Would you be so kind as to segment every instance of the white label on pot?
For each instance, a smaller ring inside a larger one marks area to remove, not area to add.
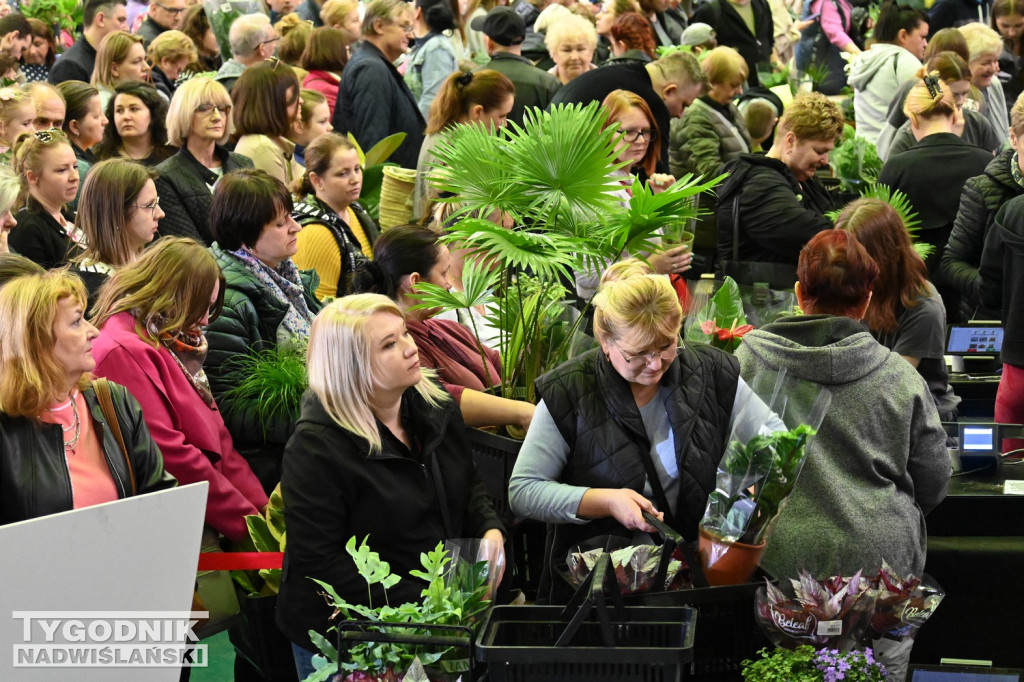
[[[834,620],[832,621],[818,621],[816,633],[819,636],[827,636],[842,635],[842,620]]]
[[[1006,480],[1004,483],[1004,489],[1003,493],[1009,495],[1024,495],[1024,480]]]

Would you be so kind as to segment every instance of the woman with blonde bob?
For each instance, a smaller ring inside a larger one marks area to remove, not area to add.
[[[359,13],[359,2],[355,0],[328,0],[321,6],[320,17],[324,26],[340,30],[344,35],[344,41],[337,49],[344,47],[346,51],[346,56],[350,54],[351,46],[360,39],[362,22]]]
[[[593,61],[594,55],[597,45],[597,33],[593,24],[581,17],[574,15],[559,17],[558,21],[549,27],[545,36],[545,44],[555,65],[548,72],[557,77],[563,86],[584,72],[597,68]]]
[[[732,47],[720,46],[708,52],[700,62],[711,86],[707,93],[693,102],[680,119],[672,120],[670,136],[670,167],[675,176],[691,173],[714,177],[724,163],[750,151],[751,141],[744,120],[733,100],[742,93],[749,74],[748,66],[742,56]]]
[[[90,303],[94,299],[100,287],[110,275],[136,258],[155,237],[159,222],[164,216],[153,180],[154,173],[142,165],[128,160],[108,159],[94,166],[82,187],[80,206],[76,219],[85,236],[85,250],[76,260],[76,266],[89,291]]]
[[[113,98],[115,86],[123,82],[136,81],[147,81],[150,69],[142,37],[123,31],[115,31],[104,37],[97,51],[94,68],[90,84],[97,88],[101,97],[102,110],[106,111],[109,101]]]
[[[503,547],[503,529],[477,480],[461,416],[454,401],[419,364],[417,348],[406,328],[404,315],[397,304],[383,295],[363,294],[341,298],[328,305],[314,320],[308,351],[309,392],[305,396],[298,425],[285,450],[282,486],[288,539],[285,561],[288,568],[280,587],[276,624],[291,641],[300,679],[312,672],[310,630],[324,635],[331,622],[331,611],[311,577],[331,585],[348,603],[365,605],[385,603],[379,584],[368,590],[344,548],[349,538],[369,536],[372,547],[396,574],[406,575],[420,564],[420,556],[446,538],[481,537]],[[423,583],[405,578],[389,590],[386,598],[393,604],[418,600]],[[388,500],[401,500],[401,504],[384,504]]]
[[[641,513],[652,512],[689,539],[695,539],[709,491],[715,488],[716,469],[732,426],[734,407],[752,393],[739,378],[739,365],[733,356],[711,347],[698,344],[678,347],[683,314],[677,295],[667,278],[661,275],[621,273],[622,277],[602,284],[595,299],[594,333],[600,346],[571,360],[536,380],[540,400],[514,469],[509,488],[511,509],[519,516],[549,522],[547,567],[563,563],[568,549],[586,539],[608,534],[630,537],[635,531],[653,531]],[[566,597],[556,578],[547,583],[553,602]]]
[[[0,327],[5,331],[0,342],[0,440],[3,444],[3,456],[0,460],[0,524],[12,523],[173,487],[176,481],[164,471],[162,456],[146,425],[140,405],[122,385],[109,384],[113,413],[125,445],[123,450],[99,402],[90,374],[96,364],[90,349],[98,331],[84,319],[86,295],[81,279],[63,269],[45,274],[20,276],[0,288]]]
[[[223,146],[233,132],[231,98],[222,84],[210,78],[193,78],[181,85],[172,97],[167,116],[168,143],[180,150],[157,166],[158,177],[156,183],[165,217],[160,222],[160,235],[190,237],[211,246],[213,239],[208,224],[213,189],[224,174],[243,168],[252,168],[252,161],[243,155],[230,152]]]
[[[203,370],[207,347],[203,328],[218,315],[223,304],[224,278],[212,255],[198,241],[170,237],[159,241],[136,261],[115,273],[102,289],[92,317],[100,332],[93,344],[96,360],[96,374],[126,385],[143,407],[145,422],[164,457],[167,468],[183,485],[203,480],[210,483],[205,522],[233,542],[248,538],[245,516],[261,512],[268,499],[251,468],[234,447]]]
[[[178,77],[189,67],[198,64],[199,58],[197,47],[189,36],[178,30],[169,30],[158,35],[150,44],[147,51],[147,56],[151,65],[151,75],[154,87],[169,100],[175,91]]]

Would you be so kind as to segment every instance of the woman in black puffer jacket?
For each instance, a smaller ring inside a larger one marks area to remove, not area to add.
[[[968,319],[998,319],[1001,312],[983,307],[980,302],[978,269],[985,240],[999,209],[1009,200],[1024,193],[1024,163],[1021,152],[1024,148],[1024,101],[1018,100],[1011,110],[1010,140],[1013,147],[1000,153],[987,165],[983,174],[969,179],[964,185],[959,208],[940,267],[943,278],[962,295],[961,312]]]

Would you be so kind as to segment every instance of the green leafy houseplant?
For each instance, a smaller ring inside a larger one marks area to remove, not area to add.
[[[847,124],[843,129],[841,139],[830,154],[830,164],[834,174],[840,181],[841,188],[848,192],[859,192],[876,182],[882,167],[882,161],[878,156],[874,144],[856,135],[853,127]]]
[[[21,3],[21,11],[25,17],[38,19],[50,27],[56,27],[72,35],[83,19],[83,3],[78,0],[31,0],[31,3]],[[62,44],[59,39],[56,44]]]
[[[806,442],[816,431],[805,423],[791,430],[774,432],[755,436],[745,443],[735,440],[731,440],[720,465],[719,486],[710,494],[704,524],[723,537],[735,538],[740,542],[753,545],[763,543],[768,524],[778,514],[781,503],[792,491],[806,456]],[[720,483],[723,476],[729,479],[730,485],[724,486]]]
[[[684,337],[686,341],[705,343],[732,353],[739,345],[743,336],[754,328],[747,322],[739,287],[731,277],[726,276],[721,286],[715,294],[708,299],[706,304],[686,319]]]
[[[916,241],[921,224],[917,214],[906,195],[900,191],[892,189],[887,185],[879,183],[874,183],[861,188],[860,197],[878,199],[890,204],[899,216],[911,239],[915,250],[924,260],[935,250],[933,245]],[[828,219],[835,222],[843,209],[838,209],[825,214]]]
[[[235,356],[232,360],[232,367],[238,369],[241,380],[224,394],[227,398],[251,404],[255,410],[257,419],[264,427],[264,437],[267,424],[273,424],[284,415],[294,422],[299,415],[302,396],[308,385],[304,348],[278,346],[261,352]]]
[[[817,650],[808,644],[792,649],[776,649],[769,652],[766,648],[759,651],[760,659],[742,661],[742,679],[753,682],[833,682],[840,680],[847,682],[880,682],[888,678],[887,670],[875,660],[871,649],[841,653],[836,650]]]
[[[346,550],[354,561],[357,571],[367,584],[370,605],[352,604],[337,594],[331,586],[315,580],[325,590],[332,605],[343,618],[388,623],[436,624],[441,625],[477,625],[481,614],[487,609],[488,565],[486,561],[474,563],[460,561],[455,567],[441,542],[432,551],[421,554],[422,570],[410,570],[410,575],[427,583],[419,603],[372,605],[371,585],[380,585],[386,591],[400,582],[402,578],[391,573],[390,565],[368,547],[365,537],[357,547],[357,539],[353,536],[346,545]],[[314,631],[310,631],[310,637],[323,655],[314,658],[315,672],[305,682],[318,682],[330,679],[337,671],[360,674],[362,679],[394,679],[408,669],[416,658],[425,666],[434,665],[450,672],[468,669],[469,661],[463,658],[452,648],[440,651],[415,644],[361,642],[349,647],[346,659],[339,661],[338,652],[331,642]],[[426,634],[426,630],[411,628],[402,634]]]
[[[548,111],[528,110],[522,127],[515,125],[493,132],[480,126],[458,125],[437,142],[431,182],[444,200],[456,204],[446,240],[465,250],[478,267],[467,267],[463,277],[465,298],[428,285],[421,285],[418,302],[422,307],[465,308],[470,304],[485,306],[487,320],[498,332],[497,348],[503,359],[502,395],[506,397],[523,397],[534,402],[534,379],[566,359],[581,317],[570,312],[564,302],[574,297],[569,289],[577,271],[599,272],[623,253],[646,254],[657,248],[658,228],[668,223],[689,220],[697,215],[693,197],[714,187],[722,178],[707,181],[686,176],[658,195],[636,180],[627,207],[611,192],[621,188],[614,127],[605,127],[606,114],[595,102],[588,105],[558,105]],[[516,227],[510,230],[480,216],[505,215]]]

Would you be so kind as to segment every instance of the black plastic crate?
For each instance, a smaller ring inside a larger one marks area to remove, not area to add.
[[[583,622],[570,645],[556,648],[555,643],[566,626],[560,606],[500,606],[494,608],[478,639],[476,649],[477,660],[486,663],[490,682],[678,682],[686,678],[686,670],[693,656],[695,609],[688,607],[626,607],[626,618],[612,626],[618,641],[615,647],[605,646],[598,622]]]
[[[510,509],[508,498],[508,485],[514,465],[523,441],[493,434],[479,429],[466,429],[474,462],[486,492],[494,500],[497,513],[507,525],[515,519]]]

